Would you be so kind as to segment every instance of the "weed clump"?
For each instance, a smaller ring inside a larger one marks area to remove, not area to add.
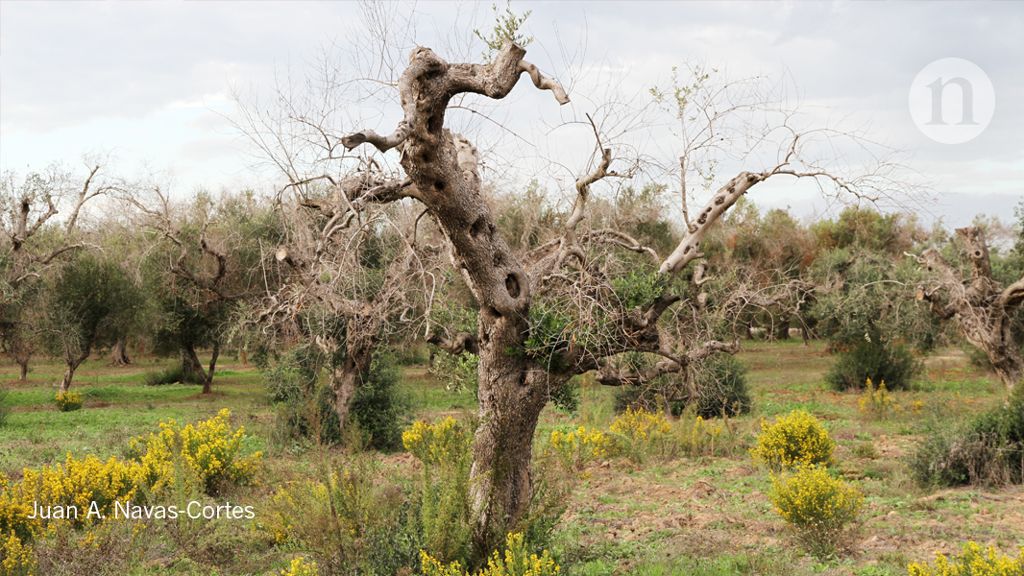
[[[291,562],[288,568],[280,571],[278,576],[319,576],[319,570],[316,562],[309,562],[301,557],[296,557]]]
[[[919,484],[927,486],[953,486],[971,484],[1024,484],[1024,392],[1019,387],[1006,404],[980,415],[953,431],[936,431],[921,443],[911,458],[910,465],[913,475]]]
[[[609,427],[609,431],[614,439],[618,451],[622,454],[637,462],[641,462],[656,450],[667,450],[672,428],[664,414],[652,412],[642,409],[627,408],[627,410],[615,418]]]
[[[465,561],[469,558],[471,541],[471,507],[468,497],[470,462],[471,431],[451,416],[432,424],[422,421],[415,421],[402,435],[403,446],[420,461],[423,467],[419,497],[419,520],[422,532],[423,546],[441,562]]]
[[[339,470],[325,470],[319,477],[291,483],[277,490],[259,515],[258,530],[275,544],[285,549],[302,549],[316,562],[298,558],[292,561],[288,575],[316,574],[318,569],[327,574],[394,574],[400,572],[401,567],[414,565],[421,544],[416,529],[415,513],[401,489],[380,481],[380,472],[371,460],[358,459]]]
[[[566,431],[557,429],[552,431],[549,437],[547,453],[555,455],[567,468],[579,471],[591,462],[606,458],[611,454],[613,448],[611,439],[602,431],[582,426]]]
[[[887,389],[886,383],[883,379],[876,387],[870,377],[865,382],[864,390],[858,400],[858,408],[860,412],[876,419],[885,419],[894,411],[898,408],[897,403],[889,393]]]

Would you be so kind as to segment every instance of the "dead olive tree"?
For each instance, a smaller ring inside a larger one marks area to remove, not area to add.
[[[482,191],[478,154],[471,142],[445,128],[445,114],[452,99],[463,94],[479,94],[496,100],[507,96],[525,72],[537,88],[549,91],[560,105],[570,100],[561,86],[524,59],[525,49],[507,41],[488,64],[449,63],[427,47],[414,48],[398,84],[403,116],[394,132],[383,135],[369,129],[349,134],[340,140],[348,150],[367,143],[383,153],[396,149],[405,177],[391,183],[389,199],[411,198],[424,205],[451,245],[454,262],[467,280],[479,309],[478,332],[472,343],[479,356],[479,425],[473,442],[471,496],[475,525],[474,541],[477,555],[483,555],[521,518],[531,499],[531,447],[538,418],[552,391],[574,375],[594,371],[604,384],[627,384],[682,370],[694,359],[732,345],[712,340],[690,350],[673,350],[658,321],[682,298],[670,290],[671,280],[701,256],[700,247],[710,228],[734,203],[756,185],[776,176],[816,178],[853,192],[859,182],[846,180],[799,160],[798,133],[782,126],[789,138],[765,170],[741,170],[716,190],[707,204],[691,218],[687,215],[683,237],[667,256],[657,256],[622,234],[597,232],[607,242],[637,250],[659,260],[648,289],[624,306],[606,307],[614,314],[604,322],[615,329],[594,340],[574,338],[544,340],[543,354],[530,353],[539,337],[534,302],[547,286],[559,283],[563,268],[581,259],[579,223],[583,220],[591,185],[613,174],[611,149],[601,149],[594,168],[576,181],[576,203],[560,237],[538,248],[530,258],[519,258],[500,235]],[[630,351],[657,354],[663,359],[640,374],[617,366],[610,359]],[[599,292],[592,297],[609,297]]]
[[[360,387],[369,380],[374,355],[396,337],[418,327],[435,285],[428,267],[437,249],[412,244],[407,231],[414,229],[416,221],[386,207],[367,212],[357,208],[365,201],[378,204],[396,191],[389,182],[368,169],[319,187],[289,187],[296,194],[280,205],[286,237],[275,253],[281,279],[280,287],[267,297],[258,322],[267,330],[289,333],[293,340],[305,340],[315,345],[327,360],[333,404],[340,428],[344,430],[353,401]]]
[[[84,178],[77,179],[71,172],[57,166],[29,174],[19,181],[13,173],[5,173],[0,181],[0,231],[4,239],[0,247],[0,345],[20,367],[21,380],[26,380],[31,356],[35,349],[35,325],[39,319],[30,317],[39,313],[39,285],[47,270],[60,263],[62,258],[86,246],[78,230],[83,208],[94,199],[123,188],[122,182],[105,175],[101,164],[90,163]]]
[[[932,278],[917,289],[917,300],[927,302],[932,313],[940,319],[952,321],[961,335],[971,344],[984,351],[995,373],[1010,392],[1024,377],[1024,361],[1020,348],[1021,334],[1015,332],[1021,329],[1013,317],[1024,303],[1024,276],[1005,287],[993,278],[988,247],[983,229],[976,227],[966,227],[955,230],[964,265],[969,269],[969,275],[961,271],[960,266],[945,259],[939,251],[933,248],[927,250],[917,259]]]

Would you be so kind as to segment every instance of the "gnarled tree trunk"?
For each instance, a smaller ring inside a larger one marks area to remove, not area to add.
[[[339,424],[339,431],[344,431],[347,424],[353,401],[360,387],[368,380],[374,350],[363,347],[355,348],[348,346],[346,357],[338,366],[332,367],[330,384],[334,395],[334,408]]]
[[[66,367],[60,384],[59,391],[65,393],[70,389],[74,375],[77,369],[88,356],[88,353],[83,356],[75,358],[66,358]]]
[[[117,340],[111,350],[111,363],[115,366],[126,366],[132,364],[127,352],[127,345],[125,336],[117,339]]]
[[[918,287],[917,298],[929,303],[931,311],[941,320],[953,320],[961,335],[970,343],[985,352],[994,371],[1009,392],[1024,379],[1024,363],[1017,339],[1013,333],[1013,316],[1024,302],[1024,277],[1004,288],[993,279],[988,249],[983,230],[974,226],[956,230],[964,258],[971,264],[971,278],[962,278],[957,270],[947,262],[937,250],[929,249],[918,259],[933,276],[932,285]]]
[[[211,347],[211,357],[208,370],[203,367],[194,345],[190,343],[182,344],[180,350],[182,377],[183,382],[202,384],[202,394],[211,394],[214,376],[220,352],[220,343],[216,340]]]
[[[496,99],[505,98],[525,71],[538,88],[551,91],[561,105],[569,101],[563,89],[523,59],[525,49],[508,42],[489,64],[450,64],[426,47],[415,48],[398,84],[404,118],[392,134],[382,135],[370,130],[349,134],[340,140],[348,150],[367,142],[382,152],[398,147],[405,181],[375,182],[350,198],[353,207],[413,197],[423,203],[450,243],[455,264],[465,278],[479,307],[478,333],[474,345],[479,355],[479,424],[473,441],[470,492],[474,523],[474,557],[480,561],[523,516],[531,499],[530,461],[533,437],[540,412],[549,398],[549,392],[575,374],[602,369],[599,382],[611,385],[636,383],[686,369],[690,362],[718,351],[734,351],[737,345],[712,342],[680,354],[662,340],[657,322],[663,313],[682,298],[664,291],[651,302],[625,310],[610,323],[622,332],[591,350],[581,349],[588,344],[574,341],[553,352],[558,361],[532,362],[524,347],[530,335],[529,315],[535,291],[542,294],[546,280],[562,274],[562,265],[571,260],[586,266],[586,257],[576,243],[575,226],[582,218],[590,184],[610,174],[611,149],[605,149],[598,169],[576,181],[578,198],[564,236],[540,247],[533,253],[520,262],[499,234],[487,202],[482,196],[476,151],[467,140],[444,129],[445,112],[451,98],[468,92]],[[660,265],[657,273],[664,278],[679,272],[700,256],[707,229],[751,187],[775,175],[816,178],[829,175],[819,169],[803,172],[790,167],[797,154],[795,136],[783,162],[764,172],[741,172],[720,188],[687,229],[684,239]],[[630,351],[654,353],[665,358],[646,374],[616,373],[606,359]],[[616,243],[633,251],[657,254],[627,236],[618,233]]]

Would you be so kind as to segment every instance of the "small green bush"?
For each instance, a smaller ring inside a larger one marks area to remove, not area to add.
[[[202,384],[197,374],[185,374],[179,364],[161,371],[151,372],[147,373],[143,376],[145,385],[154,386],[180,383],[195,384]]]
[[[368,380],[361,385],[357,391],[351,407],[351,412],[365,437],[367,446],[380,450],[396,450],[402,446],[401,436],[403,427],[410,409],[410,402],[400,395],[397,386],[399,379],[399,370],[392,355],[381,353],[374,356]]]
[[[732,355],[720,354],[707,358],[698,365],[695,378],[696,386],[696,396],[692,403],[695,413],[705,419],[726,416],[733,416],[749,413],[752,405],[746,381],[746,367]]]
[[[434,355],[433,362],[428,371],[443,384],[448,391],[459,392],[471,390],[476,394],[478,379],[478,356],[469,353],[453,354],[441,351]]]
[[[0,429],[6,425],[8,416],[10,411],[10,407],[8,403],[8,391],[0,387]]]
[[[953,486],[971,484],[1024,484],[1024,392],[1018,388],[1008,403],[976,417],[963,426],[951,431],[936,431],[921,443],[911,458],[910,465],[913,475],[919,484],[927,486]]]
[[[912,378],[921,371],[921,364],[905,345],[884,342],[879,339],[866,339],[855,344],[852,348],[840,352],[835,363],[825,378],[833,388],[840,391],[853,389],[858,390],[863,387],[869,378],[874,382],[885,382],[889,390],[900,390],[910,388]]]
[[[301,480],[278,488],[262,507],[255,527],[270,542],[283,547],[302,550],[312,556],[322,573],[344,575],[401,573],[402,568],[416,565],[421,544],[414,510],[406,493],[393,483],[382,481],[381,472],[371,460],[360,458],[351,462],[340,470],[325,471],[317,478]]]
[[[270,399],[277,404],[278,433],[285,438],[311,438],[328,445],[342,443],[345,439],[345,431],[341,430],[334,405],[335,397],[323,372],[327,365],[327,359],[312,346],[300,346],[291,350],[264,371],[265,382]],[[364,438],[366,447],[382,450],[395,450],[401,446],[401,431],[409,410],[409,403],[397,390],[399,372],[392,355],[382,352],[374,356],[367,379],[357,389],[350,408],[352,419]]]

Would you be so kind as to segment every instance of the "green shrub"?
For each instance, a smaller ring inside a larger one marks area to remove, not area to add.
[[[476,395],[478,380],[478,356],[469,353],[453,354],[442,351],[434,355],[433,362],[427,371],[444,384],[447,391],[458,392],[472,390]]]
[[[10,407],[8,403],[8,391],[0,387],[0,429],[6,425],[8,416],[10,411]]]
[[[953,431],[937,431],[923,440],[911,458],[910,466],[916,480],[922,485],[941,486],[953,486],[971,484],[1024,484],[1024,392],[1019,387],[1008,403],[976,417]]]
[[[797,533],[799,539],[815,555],[821,557],[831,555],[840,543],[847,525],[855,520],[863,504],[863,495],[856,489],[848,485],[840,479],[832,477],[825,466],[801,465],[794,473],[774,477],[770,497],[776,511]]]
[[[368,380],[357,389],[351,408],[351,412],[366,440],[366,446],[380,450],[395,450],[402,446],[401,436],[403,426],[410,408],[408,400],[400,396],[397,387],[399,379],[399,370],[392,356],[380,352],[373,359]]]
[[[82,396],[78,393],[73,391],[69,391],[65,392],[59,392],[54,396],[54,401],[58,409],[63,412],[75,411],[81,409],[83,404]]]
[[[692,402],[695,413],[705,419],[726,416],[733,416],[749,413],[752,405],[746,382],[746,369],[742,363],[732,355],[718,354],[701,361],[695,370],[696,396]]]
[[[195,384],[202,384],[199,375],[194,373],[190,374],[185,374],[180,365],[176,365],[160,371],[146,373],[143,377],[145,385],[154,386],[180,383]]]
[[[828,432],[814,416],[803,410],[796,410],[778,418],[771,424],[761,423],[762,430],[751,453],[754,458],[764,463],[771,469],[776,471],[803,465],[831,464],[836,443],[829,436]]]
[[[395,483],[382,481],[381,472],[370,459],[357,459],[340,470],[322,473],[320,478],[302,480],[279,488],[266,503],[258,517],[257,528],[269,541],[286,549],[300,549],[312,556],[323,573],[335,575],[396,574],[404,567],[415,566],[420,545],[414,509],[407,495]]]
[[[889,390],[909,389],[913,376],[919,373],[922,367],[909,348],[901,344],[887,343],[875,338],[859,341],[849,349],[839,352],[835,363],[826,376],[828,383],[837,390],[861,389],[868,379],[877,382],[885,382]]]
[[[271,400],[277,403],[277,421],[280,435],[286,438],[310,438],[328,445],[342,443],[345,438],[345,431],[341,430],[335,408],[335,396],[324,373],[328,361],[320,351],[311,346],[299,346],[286,353],[275,363],[264,370],[265,383]],[[400,446],[402,427],[409,409],[409,402],[401,396],[397,387],[399,372],[392,356],[382,352],[374,355],[367,379],[357,388],[350,410],[354,423],[365,437],[365,446],[382,450],[394,450]]]

